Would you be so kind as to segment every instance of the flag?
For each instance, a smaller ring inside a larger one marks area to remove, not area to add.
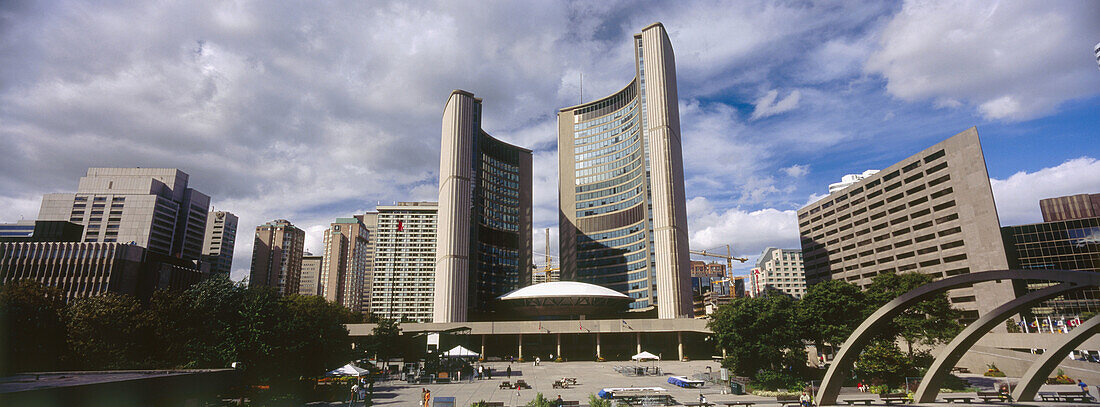
[[[403,231],[403,221],[400,221],[399,219],[397,226],[397,231],[399,232]]]

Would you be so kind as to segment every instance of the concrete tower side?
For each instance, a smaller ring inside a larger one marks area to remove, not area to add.
[[[475,143],[480,127],[478,121],[480,100],[463,91],[453,91],[444,109],[442,124],[442,137],[439,183],[439,209],[433,318],[434,322],[460,322],[466,320],[467,314],[470,250],[469,238],[470,234],[471,174],[474,149],[470,147]]]

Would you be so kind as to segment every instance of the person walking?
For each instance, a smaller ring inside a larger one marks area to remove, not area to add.
[[[510,379],[512,371],[512,369],[510,365],[509,365],[506,370],[507,379],[508,378]]]
[[[1092,397],[1090,393],[1089,392],[1087,384],[1082,381],[1084,380],[1078,380],[1077,386],[1078,385],[1081,389],[1082,393],[1091,398]]]
[[[425,389],[424,398],[424,406],[426,407],[430,407],[430,403],[431,395],[430,390]]]
[[[486,369],[486,378],[489,380],[493,379],[492,378],[492,370],[491,366],[486,366],[485,371]]]
[[[350,391],[350,397],[349,404],[354,404],[359,399],[360,387],[357,380],[356,383],[351,386]]]
[[[478,365],[477,374],[477,379],[482,381],[484,372],[484,368],[482,365]]]

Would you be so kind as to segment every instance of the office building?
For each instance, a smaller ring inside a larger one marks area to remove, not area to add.
[[[83,242],[131,242],[152,252],[192,261],[200,260],[202,250],[210,197],[188,187],[189,175],[177,169],[149,168],[90,168],[80,180],[76,193],[53,193],[44,195],[38,220],[68,221],[82,225],[84,229]]]
[[[237,216],[229,212],[223,211],[213,211],[208,214],[202,253],[203,261],[210,267],[210,274],[229,278],[232,268],[232,264],[238,220]]]
[[[78,242],[82,240],[83,234],[83,226],[67,221],[53,221],[31,220],[29,221],[20,221],[13,223],[0,224],[0,242]]]
[[[357,217],[337,218],[324,235],[323,263],[321,268],[319,285],[323,296],[328,300],[339,304],[356,313],[362,313],[361,298],[367,265],[367,243],[370,236],[365,226]]]
[[[858,174],[848,174],[843,176],[841,181],[836,183],[830,184],[828,188],[830,194],[836,192],[840,191],[856,183],[877,173],[878,173],[878,170],[868,170]]]
[[[1005,227],[1001,228],[1007,252],[1009,265],[1014,269],[1044,269],[1100,272],[1100,217],[1090,217]],[[1060,296],[1032,308],[1030,314],[1025,313],[1025,318],[1036,317],[1051,317],[1053,321],[1075,318],[1100,312],[1100,287],[1089,287],[1087,289]],[[1033,291],[1052,284],[1032,280],[1025,286],[1017,285],[1018,292]]]
[[[304,231],[296,227],[286,220],[279,219],[256,227],[249,281],[249,287],[270,287],[274,288],[283,295],[300,292],[300,279],[305,235]]]
[[[600,99],[560,110],[558,114],[560,241],[562,279],[592,283],[626,294],[633,299],[630,308],[636,311],[651,310],[655,305],[658,318],[690,318],[693,314],[691,292],[687,221],[674,53],[664,26],[658,23],[645,28],[633,38],[635,78],[618,92]]]
[[[324,257],[307,252],[303,253],[301,272],[299,282],[299,289],[298,293],[302,295],[308,295],[321,296],[320,276]]]
[[[68,301],[78,298],[95,296],[109,292],[136,296],[143,299],[149,299],[155,290],[182,290],[201,280],[202,274],[185,260],[148,252],[138,245],[118,243],[38,241],[0,242],[0,283],[4,284],[20,280],[34,280],[60,290]]]
[[[496,300],[502,295],[530,284],[530,269],[532,262],[532,158],[530,150],[500,141],[481,129],[482,100],[467,92],[456,89],[449,97],[443,112],[441,155],[439,183],[438,242],[433,313],[435,322],[464,322],[470,320],[491,320],[497,311]]]
[[[720,263],[699,261],[690,261],[691,271],[692,291],[694,296],[700,296],[705,293],[713,291],[721,295],[726,296],[730,295],[729,288],[729,281],[726,277],[726,265]]]
[[[806,279],[809,284],[833,279],[847,281],[865,288],[877,274],[915,272],[928,274],[938,279],[971,272],[1008,269],[1008,263],[1000,234],[1000,227],[977,130],[971,128],[905,159],[840,191],[831,194],[797,211]],[[963,311],[968,321],[1014,297],[1011,283],[990,282],[950,291],[948,295],[953,305]]]
[[[1040,199],[1040,207],[1044,222],[1050,222],[1100,217],[1100,194],[1080,194],[1068,196]]]
[[[400,202],[393,205],[378,206],[378,230],[375,248],[374,268],[371,292],[371,312],[380,317],[430,323],[433,318],[433,304],[436,259],[436,237],[438,204],[434,202]]]
[[[368,212],[362,215],[356,215],[355,218],[359,219],[368,232],[369,237],[365,249],[365,255],[364,259],[366,265],[363,276],[363,287],[360,293],[362,312],[365,316],[370,313],[371,290],[373,283],[374,257],[378,228],[378,212]]]
[[[805,295],[807,287],[805,273],[801,251],[794,249],[782,249],[771,247],[764,250],[758,259],[752,273],[754,281],[753,288],[753,296],[759,296],[767,290],[775,290],[799,299]]]

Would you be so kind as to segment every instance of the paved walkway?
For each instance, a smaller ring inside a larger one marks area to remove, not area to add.
[[[701,392],[709,402],[734,401],[748,401],[764,405],[775,405],[775,399],[750,395],[723,394],[725,387],[710,385],[697,389],[685,389],[667,383],[668,375],[689,376],[706,371],[709,366],[716,376],[720,370],[718,362],[704,361],[676,362],[670,361],[637,363],[618,361],[603,362],[572,362],[562,363],[544,362],[537,367],[529,363],[512,363],[513,375],[510,379],[504,376],[505,370],[510,365],[506,362],[485,363],[494,370],[493,380],[465,380],[461,383],[414,385],[393,381],[376,384],[375,405],[392,406],[417,406],[423,388],[430,390],[433,398],[442,396],[455,398],[456,406],[467,406],[480,400],[502,402],[507,406],[523,406],[540,392],[549,400],[561,395],[564,400],[578,400],[583,405],[587,404],[589,395],[597,393],[600,389],[610,387],[663,387],[680,403],[697,401]],[[658,365],[664,374],[660,376],[626,376],[615,371],[614,366]],[[862,398],[875,399],[877,404],[877,396],[859,392],[854,388],[843,388],[839,400]],[[533,389],[517,390],[499,389],[500,382],[508,380],[514,383],[517,379],[525,380]],[[566,389],[553,389],[552,382],[563,377],[576,377],[579,385]],[[1045,385],[1041,391],[1076,391],[1078,387],[1071,385]],[[1045,407],[1072,407],[1073,403],[1054,403],[1034,402],[1027,405]],[[316,403],[311,405],[345,406],[343,403]],[[1095,407],[1099,404],[1077,404]],[[1091,390],[1095,397],[1097,392],[1093,386]],[[1006,405],[973,403],[975,405]],[[964,396],[966,392],[950,394]]]

